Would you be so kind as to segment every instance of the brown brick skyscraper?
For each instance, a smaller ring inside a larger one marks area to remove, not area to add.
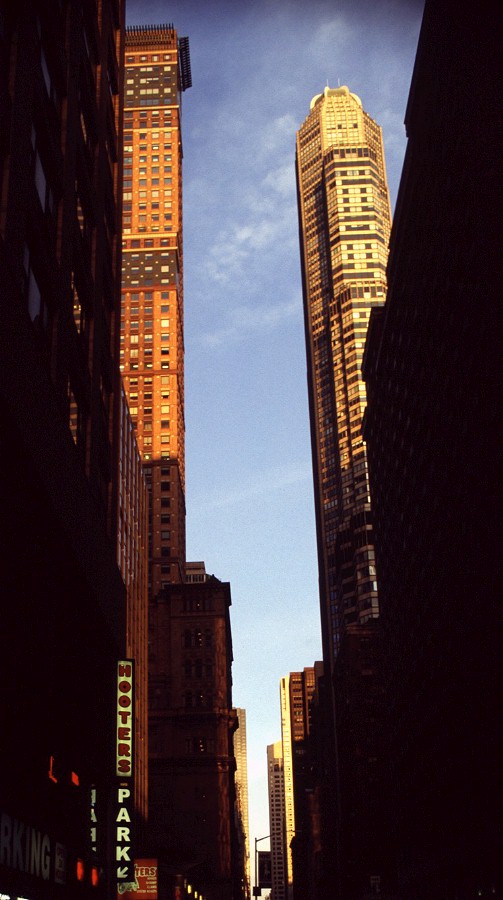
[[[121,367],[130,409],[150,491],[150,596],[157,596],[163,584],[183,582],[185,565],[185,499],[183,301],[182,197],[182,151],[180,121],[180,93],[191,85],[188,40],[177,36],[175,29],[170,26],[128,27],[126,34],[124,101],[124,217]]]

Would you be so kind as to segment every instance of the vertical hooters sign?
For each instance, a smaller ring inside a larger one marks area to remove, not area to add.
[[[119,660],[117,671],[117,716],[116,739],[116,774],[121,779],[130,779],[133,775],[133,745],[134,723],[134,665],[132,660]]]
[[[134,664],[132,660],[119,660],[117,670],[117,713],[116,736],[116,773],[117,777],[115,814],[115,857],[117,881],[119,885],[134,881],[133,828],[134,809],[133,786],[134,758]]]

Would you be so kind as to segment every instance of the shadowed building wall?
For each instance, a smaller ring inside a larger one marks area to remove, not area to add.
[[[475,8],[441,0],[426,4],[406,114],[408,142],[390,247],[388,299],[384,308],[371,318],[364,365],[369,401],[365,421],[376,532],[385,659],[388,754],[390,764],[399,895],[404,900],[501,896],[500,805],[495,787],[501,780],[500,712],[501,708],[501,503],[496,484],[503,460],[501,378],[502,286],[501,224],[502,188],[498,162],[502,152],[502,120],[494,88],[502,83],[500,40],[503,27],[501,3],[484,2]]]
[[[104,838],[109,792],[114,779],[115,683],[116,659],[125,655],[126,594],[117,563],[120,432],[119,326],[120,318],[120,69],[125,9],[120,0],[74,3],[21,2],[0,5],[0,488],[2,635],[0,671],[2,849],[0,863],[1,890],[13,896],[46,897],[62,889],[68,896],[105,895],[107,877],[115,885],[115,872],[108,869],[106,840],[97,851],[102,873],[100,888],[90,886],[89,789],[96,786]],[[66,887],[55,884],[56,843],[66,850]],[[84,883],[77,884],[77,858],[84,862]]]

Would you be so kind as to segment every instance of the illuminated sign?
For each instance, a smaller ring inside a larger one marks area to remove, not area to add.
[[[119,660],[117,671],[117,714],[116,737],[116,773],[121,779],[133,777],[133,745],[134,723],[134,666],[132,660]]]
[[[135,860],[134,873],[134,881],[130,883],[118,884],[118,893],[122,900],[157,900],[158,894],[158,863],[157,859],[140,859]]]
[[[97,790],[95,786],[92,786],[90,790],[90,837],[91,851],[94,856],[98,853],[98,828],[97,805]]]
[[[51,855],[51,842],[48,834],[44,834],[37,829],[3,812],[0,816],[0,864],[47,881],[50,875]]]
[[[67,877],[67,851],[65,846],[59,843],[56,843],[55,848],[55,860],[54,881],[58,884],[66,885]]]
[[[272,888],[271,862],[271,851],[258,851],[258,883],[260,888]]]
[[[134,861],[132,855],[133,792],[130,786],[118,785],[116,789],[116,837],[115,841],[116,853],[115,861],[117,865],[116,876],[118,885],[133,881],[134,875]]]

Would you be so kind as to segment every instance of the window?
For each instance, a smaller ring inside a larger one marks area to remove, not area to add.
[[[31,264],[31,257],[28,249],[26,245],[24,264],[26,275],[26,282],[27,286],[26,291],[28,312],[31,320],[35,326],[43,329],[47,329],[49,320],[48,309],[43,297],[41,288]]]
[[[69,426],[74,442],[79,448],[83,447],[85,440],[85,418],[82,406],[79,403],[70,380],[68,380],[67,391],[69,416],[68,421]]]

